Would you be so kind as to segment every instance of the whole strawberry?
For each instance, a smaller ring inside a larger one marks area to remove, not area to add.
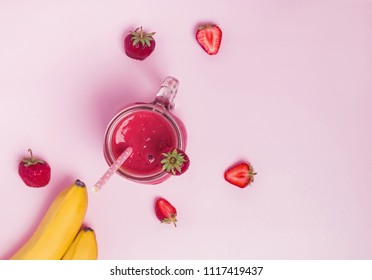
[[[158,219],[163,223],[169,224],[172,223],[176,226],[177,218],[177,211],[175,207],[165,199],[163,198],[158,198],[155,203],[155,213]]]
[[[46,161],[35,158],[32,153],[32,149],[29,149],[30,157],[25,158],[20,161],[18,167],[18,172],[21,178],[26,185],[30,187],[38,188],[46,186],[49,182],[51,177],[51,169],[49,165]]]
[[[189,158],[185,152],[177,148],[175,148],[167,152],[163,153],[162,154],[163,158],[161,161],[162,166],[162,170],[166,171],[166,172],[176,176],[183,174],[189,168],[190,162]]]
[[[154,50],[156,44],[153,36],[156,32],[147,33],[143,31],[142,27],[138,27],[135,31],[131,31],[130,34],[125,37],[124,41],[124,45],[125,53],[131,58],[138,60],[143,60],[149,56]]]
[[[244,188],[251,184],[254,180],[254,176],[258,173],[254,172],[253,168],[251,164],[247,162],[243,162],[241,163],[236,164],[227,170],[225,171],[224,176],[225,180],[230,183],[240,188]]]

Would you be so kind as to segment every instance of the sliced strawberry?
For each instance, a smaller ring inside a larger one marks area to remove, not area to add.
[[[244,188],[251,184],[254,180],[254,176],[258,173],[255,173],[251,164],[246,162],[244,162],[235,165],[227,170],[224,174],[224,177],[226,181],[240,188]]]
[[[222,31],[217,25],[213,24],[208,24],[204,25],[200,25],[198,30],[196,33],[196,38],[201,47],[210,55],[214,55],[218,53],[221,44],[222,36]]]
[[[158,219],[163,223],[169,224],[172,223],[176,226],[177,218],[176,220],[177,212],[177,211],[175,207],[165,199],[163,198],[159,198],[156,200],[155,207],[155,213]]]
[[[162,164],[162,169],[168,173],[169,173],[176,176],[179,175],[183,174],[189,168],[190,162],[189,158],[185,152],[177,148],[175,148],[168,151],[169,152],[162,153],[163,157],[163,158],[160,163]]]

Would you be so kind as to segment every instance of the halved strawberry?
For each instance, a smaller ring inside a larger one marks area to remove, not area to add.
[[[155,213],[158,219],[163,223],[169,224],[172,223],[176,226],[177,218],[176,219],[177,213],[177,211],[175,207],[165,199],[163,198],[158,198],[155,203]]]
[[[190,162],[189,158],[184,151],[181,150],[177,148],[175,148],[169,151],[161,154],[164,156],[160,163],[162,164],[162,170],[166,171],[166,172],[176,176],[179,175],[183,174],[189,168]]]
[[[214,55],[218,53],[220,46],[222,38],[222,31],[217,25],[213,24],[207,24],[203,25],[200,25],[198,30],[196,33],[196,38],[201,47],[210,55]]]
[[[251,164],[247,162],[242,162],[244,163],[239,163],[226,170],[224,174],[224,177],[226,181],[240,188],[244,188],[246,187],[254,181],[254,176],[258,173],[254,172],[253,168]]]

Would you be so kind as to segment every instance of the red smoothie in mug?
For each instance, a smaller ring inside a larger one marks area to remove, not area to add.
[[[160,164],[162,153],[168,148],[177,147],[177,135],[172,125],[162,114],[155,111],[147,110],[140,110],[128,114],[117,124],[112,135],[111,145],[114,156],[117,159],[125,149],[129,146],[133,148],[133,153],[125,162],[121,168],[126,173],[138,176],[146,176],[155,174],[161,171],[161,164]]]

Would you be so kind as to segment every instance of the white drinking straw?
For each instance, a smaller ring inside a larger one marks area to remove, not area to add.
[[[128,158],[132,153],[133,149],[130,147],[128,147],[115,161],[108,169],[98,181],[94,186],[92,189],[93,193],[98,193],[100,190],[106,183],[111,177],[121,166]]]

